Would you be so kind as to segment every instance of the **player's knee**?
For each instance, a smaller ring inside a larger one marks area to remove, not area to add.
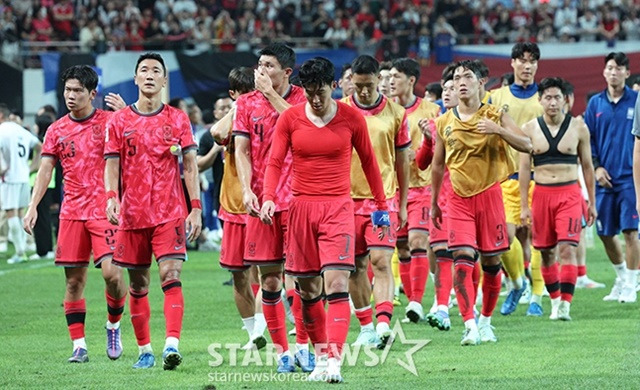
[[[337,277],[333,279],[326,282],[326,293],[327,295],[331,294],[338,293],[348,292],[349,287],[348,284],[348,277]]]
[[[576,247],[569,244],[560,244],[558,250],[559,248],[559,257],[562,264],[576,264]]]
[[[83,290],[85,285],[85,279],[81,277],[68,277],[66,283],[66,288],[67,292],[71,295],[81,294]]]
[[[383,274],[389,273],[391,272],[390,263],[387,258],[386,256],[378,256],[374,257],[372,256],[371,260],[372,264],[372,268],[376,274]]]
[[[425,234],[421,234],[416,236],[412,236],[409,241],[409,246],[411,251],[418,249],[426,249],[428,245],[428,236],[424,235]]]
[[[624,230],[623,233],[625,244],[628,246],[634,245],[637,246],[639,242],[638,237],[638,230]]]
[[[275,292],[282,289],[282,279],[280,275],[274,273],[270,273],[262,276],[262,288],[267,291]]]
[[[121,271],[115,267],[112,267],[110,272],[103,274],[103,278],[107,286],[115,287],[119,286],[122,282],[123,280],[123,276]]]

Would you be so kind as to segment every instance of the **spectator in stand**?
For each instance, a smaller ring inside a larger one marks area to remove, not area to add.
[[[493,27],[496,37],[496,43],[507,43],[510,41],[509,36],[513,28],[509,12],[507,9],[502,9],[499,14],[499,16]]]
[[[48,10],[44,7],[40,7],[37,12],[36,17],[32,22],[32,29],[35,34],[35,40],[42,42],[47,42],[51,41],[53,30],[50,22],[48,16]]]
[[[324,39],[330,47],[336,48],[340,47],[348,40],[351,29],[347,30],[343,25],[342,20],[338,18],[335,18],[330,27],[329,27],[324,35]]]
[[[562,7],[556,10],[554,21],[554,26],[559,36],[566,35],[573,38],[576,33],[576,29],[578,18],[578,13],[576,8],[572,4],[572,0],[564,0]]]
[[[144,32],[140,28],[139,22],[135,19],[129,22],[129,28],[126,37],[126,44],[125,46],[127,50],[136,51],[140,51],[144,50],[143,44],[145,39]]]
[[[595,41],[597,37],[599,30],[599,25],[598,20],[595,14],[591,9],[587,9],[584,14],[578,18],[578,30],[581,41]]]
[[[619,22],[615,14],[612,10],[607,10],[602,19],[599,25],[599,32],[602,39],[606,41],[608,46],[613,47],[618,36],[620,29]]]
[[[53,26],[52,26],[56,33],[56,40],[67,40],[71,38],[73,29],[74,11],[74,7],[70,0],[59,0],[51,9],[51,19],[53,22]]]
[[[79,38],[81,51],[87,53],[92,52],[96,52],[100,53],[105,51],[105,36],[102,28],[98,25],[98,21],[95,19],[90,19],[87,25],[83,27],[80,31]]]

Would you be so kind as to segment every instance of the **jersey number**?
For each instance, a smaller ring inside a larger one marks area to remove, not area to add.
[[[63,151],[61,155],[62,159],[70,158],[75,156],[76,154],[76,150],[74,141],[72,141],[68,143],[62,143],[63,147]]]
[[[116,232],[115,229],[107,229],[104,231],[105,235],[105,240],[107,245],[111,245],[110,246],[115,244],[115,241],[114,236]]]
[[[255,124],[254,127],[254,133],[258,136],[259,136],[261,143],[263,140],[263,125],[261,124]]]
[[[18,153],[19,157],[24,157],[26,154],[26,147],[23,145],[19,143],[18,144]]]
[[[134,140],[133,138],[129,138],[126,140],[127,146],[127,155],[132,156],[136,155],[137,149],[135,143],[134,145]]]

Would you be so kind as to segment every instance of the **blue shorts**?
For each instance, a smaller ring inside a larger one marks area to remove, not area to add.
[[[620,231],[633,230],[638,230],[638,215],[635,208],[636,204],[635,193],[634,188],[624,189],[618,192],[606,192],[601,187],[597,187],[596,192],[596,206],[598,217],[596,222],[597,234],[601,236],[612,236],[617,235]]]

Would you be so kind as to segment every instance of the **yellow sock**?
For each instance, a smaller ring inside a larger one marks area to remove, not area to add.
[[[391,261],[392,267],[392,273],[394,278],[394,282],[395,286],[399,286],[402,284],[401,282],[399,270],[399,259],[397,249],[396,249],[392,257],[392,263]]]
[[[514,238],[509,250],[501,255],[501,261],[509,276],[512,281],[521,279],[524,274],[524,262],[523,258],[522,247],[518,239]]]
[[[532,294],[540,296],[543,294],[544,280],[541,271],[541,264],[542,260],[540,251],[532,248],[531,253],[531,266],[532,288]]]

